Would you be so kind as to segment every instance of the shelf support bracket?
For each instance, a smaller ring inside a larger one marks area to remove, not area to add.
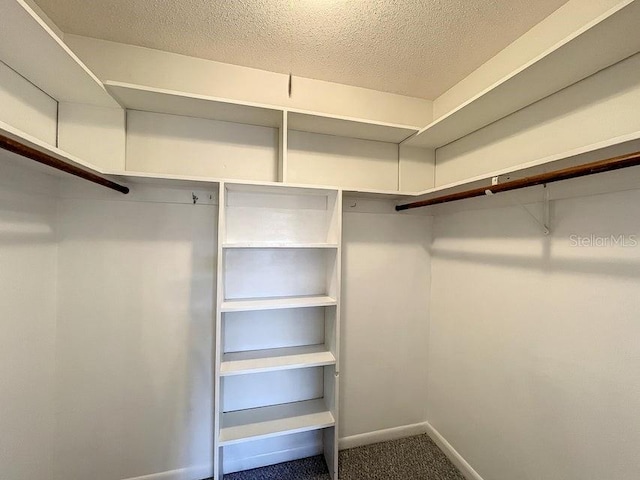
[[[506,192],[513,204],[519,207],[541,228],[544,235],[546,236],[551,233],[550,224],[550,202],[549,189],[546,183],[544,185],[544,193],[542,205],[542,219],[540,219],[523,204],[519,200],[516,195],[515,195],[510,192]],[[499,177],[497,176],[492,177],[492,186],[495,186],[499,184]],[[488,189],[484,192],[488,195],[493,195],[492,191]]]
[[[544,186],[544,196],[542,204],[542,219],[540,219],[523,204],[518,199],[516,195],[509,193],[509,197],[513,202],[515,204],[527,213],[530,218],[541,228],[544,235],[548,236],[551,232],[549,224],[550,219],[549,194],[549,190],[546,184]]]

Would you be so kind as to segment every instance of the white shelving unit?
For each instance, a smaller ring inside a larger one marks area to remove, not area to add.
[[[118,175],[129,181],[216,183],[226,181],[262,184],[278,183],[289,185],[292,175],[287,176],[287,165],[295,164],[288,155],[288,133],[303,132],[392,143],[431,150],[443,146],[637,53],[640,49],[640,38],[636,33],[640,17],[640,2],[623,0],[606,12],[449,112],[425,126],[402,125],[274,105],[260,104],[115,81],[101,82],[63,41],[58,32],[50,26],[23,0],[0,0],[0,10],[3,14],[0,31],[0,59],[20,75],[59,102],[107,107],[124,107],[131,110],[189,117],[201,120],[218,120],[279,129],[276,144],[267,147],[276,150],[267,172],[247,179],[228,169],[239,163],[231,160],[213,168],[210,162],[199,162],[200,166],[210,168],[199,175],[192,169],[169,171],[130,167],[128,171],[97,167],[85,160],[56,147],[51,141],[48,145],[1,122],[0,127],[7,135],[68,163],[99,174]],[[347,195],[406,201],[408,197],[429,194],[458,187],[454,185],[425,190],[420,187],[409,191],[399,183],[398,190],[376,188],[376,182],[353,184],[347,179],[324,182],[324,188],[341,188]],[[260,248],[267,247],[251,240],[236,248]],[[300,184],[313,182],[312,172],[296,181]],[[227,158],[225,152],[219,155],[213,154],[205,158]],[[229,241],[229,249],[242,242]],[[298,241],[301,249],[311,242]],[[461,183],[472,185],[475,179],[468,179]],[[244,132],[250,140],[254,133]]]
[[[62,40],[34,11],[24,0],[0,0],[0,12],[2,12],[2,22],[0,30],[0,60],[8,65],[56,100],[62,102],[80,103],[108,107],[118,107],[118,103],[108,94],[102,83],[65,44]]]
[[[417,147],[438,148],[456,140],[579,81],[640,51],[640,37],[637,33],[640,16],[640,3],[628,0],[620,3],[604,14],[562,40],[526,64],[510,73],[486,89],[423,128],[416,134],[403,142],[404,145]]]
[[[312,452],[324,454],[332,478],[337,478],[337,436],[338,406],[341,228],[341,192],[337,190],[228,183],[221,183],[219,204],[214,413],[214,470],[217,480],[221,480],[231,465],[249,464],[253,466],[269,464],[269,458],[289,442],[292,450],[302,441],[310,442]],[[232,456],[231,461],[224,461],[227,454]]]
[[[108,80],[104,82],[108,91],[127,109],[170,114],[272,127],[283,127],[283,114],[288,115],[288,124],[285,129],[394,143],[399,143],[414,134],[420,129],[416,126],[402,125],[323,113],[306,111],[207,96],[115,81]]]
[[[215,97],[182,92],[114,81],[105,81],[105,87],[126,109],[194,117],[254,125],[273,127],[279,127],[282,122],[282,111],[268,106],[248,102],[232,101]]]

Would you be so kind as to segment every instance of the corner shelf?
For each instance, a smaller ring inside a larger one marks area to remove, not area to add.
[[[369,140],[392,143],[399,143],[418,132],[419,127],[387,123],[348,117],[289,109],[288,114],[288,128],[291,130]]]
[[[225,376],[246,374],[290,369],[332,365],[337,362],[334,356],[325,345],[309,345],[309,346],[281,348],[227,353],[223,354],[221,365],[220,375]]]
[[[420,127],[381,122],[372,120],[299,110],[177,91],[110,80],[104,82],[106,88],[126,109],[186,116],[278,128],[282,128],[284,115],[288,115],[287,128],[291,130],[393,143],[399,143],[417,132]]]
[[[79,103],[108,107],[119,107],[118,103],[109,95],[102,83],[63,42],[58,36],[33,10],[24,0],[0,0],[0,9],[3,17],[0,32],[0,59],[57,101]]]
[[[108,91],[127,109],[186,116],[246,124],[271,127],[280,127],[282,122],[282,110],[254,103],[228,100],[216,97],[195,94],[107,80],[105,84]]]
[[[325,404],[323,398],[305,401],[285,404],[224,413],[222,417],[222,425],[219,438],[221,447],[250,440],[264,439],[287,434],[297,433],[335,426],[335,419]]]
[[[640,51],[640,36],[636,33],[640,20],[640,3],[632,0],[626,0],[564,39],[518,69],[514,71],[464,103],[420,130],[417,134],[404,141],[403,145],[419,147],[439,148],[471,133],[579,81]]]
[[[225,300],[221,303],[221,312],[255,311],[261,310],[300,308],[326,306],[332,306],[338,304],[336,299],[326,295],[317,295],[313,296],[302,296],[240,299]]]

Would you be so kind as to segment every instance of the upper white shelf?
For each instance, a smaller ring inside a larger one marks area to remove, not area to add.
[[[56,100],[63,102],[83,103],[100,106],[117,107],[118,103],[110,96],[100,81],[63,42],[49,26],[22,0],[0,0],[0,60],[19,73]]]
[[[227,100],[216,97],[201,95],[113,81],[106,81],[105,86],[124,108],[128,109],[187,116],[270,127],[279,127],[282,123],[282,111],[278,109],[253,103]]]
[[[416,133],[419,129],[418,127],[380,122],[318,113],[288,110],[288,129],[292,130],[315,133],[392,143],[399,143]]]
[[[243,242],[227,243],[223,244],[223,249],[337,249],[338,245],[334,243],[301,243],[279,242],[272,242],[266,241],[264,242]]]
[[[637,131],[595,143],[572,149],[514,166],[508,167],[428,189],[403,197],[401,201],[396,202],[398,205],[418,201],[431,199],[491,185],[492,178],[499,177],[501,182],[510,179],[517,179],[579,165],[599,159],[637,151],[640,140],[640,131]],[[580,186],[573,184],[570,189],[552,189],[550,199],[554,200],[619,191],[631,188],[637,188],[637,180],[635,176],[628,173],[612,181],[603,181],[600,177],[596,176],[600,181],[589,182],[583,179]],[[492,202],[496,202],[497,197],[505,199],[511,205],[514,199],[508,196],[494,195]],[[524,192],[518,194],[520,203],[528,203]],[[539,202],[540,198],[530,198],[530,202]],[[438,205],[425,208],[430,209],[443,207]],[[613,172],[608,172],[605,176],[611,176]],[[473,200],[465,200],[460,203],[468,202]],[[531,186],[529,190],[536,188]]]
[[[285,109],[288,117],[288,129],[314,133],[395,143],[399,143],[419,131],[418,127],[394,124],[313,112],[290,110],[282,108],[177,91],[107,80],[105,85],[109,92],[127,109],[164,113],[271,127],[282,127]]]
[[[458,139],[581,80],[640,51],[640,36],[637,29],[640,24],[640,1],[626,0],[547,50],[447,114],[435,120],[402,144],[412,146],[438,148]]]

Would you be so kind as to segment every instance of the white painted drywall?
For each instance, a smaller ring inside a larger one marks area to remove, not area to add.
[[[116,108],[100,107],[75,103],[60,102],[58,113],[58,145],[62,150],[91,163],[105,171],[125,171],[125,128],[126,114],[124,109]]]
[[[29,479],[49,480],[54,458],[53,442],[55,419],[54,414],[56,311],[56,270],[57,266],[56,221],[56,179],[31,171],[15,167],[7,161],[8,153],[0,151],[0,474],[0,478],[8,480]]]
[[[582,81],[436,151],[436,187],[485,173],[531,161],[640,130],[640,116],[636,113],[640,107],[640,55],[639,53]]]
[[[167,174],[190,175],[249,180],[276,181],[278,169],[278,129],[189,117],[128,110],[127,115],[126,158],[126,169],[131,171]]]
[[[341,338],[340,405],[340,438],[423,422],[425,418],[426,381],[428,318],[429,301],[424,292],[429,290],[430,276],[430,257],[429,250],[431,217],[405,216],[392,213],[354,213],[346,211],[343,218],[343,264]],[[345,199],[346,210],[350,203]]]
[[[0,120],[56,147],[57,136],[57,113],[58,103],[52,98],[9,67],[0,60]]]
[[[212,449],[212,371],[212,335],[214,296],[216,206],[79,198],[61,198],[59,205],[59,298],[57,348],[57,419],[55,480],[66,480],[90,478],[98,480],[123,479],[179,469],[183,478],[197,479],[210,469]]]
[[[640,407],[640,357],[638,350],[640,301],[637,293],[640,286],[640,246],[578,247],[571,245],[580,236],[592,242],[591,234],[603,239],[623,235],[631,246],[640,240],[640,217],[636,214],[640,190],[561,200],[554,205],[551,237],[544,237],[535,223],[517,206],[454,213],[435,217],[432,256],[431,324],[429,338],[427,419],[485,480],[539,479],[552,480],[635,480],[640,470],[640,432],[636,415]]]
[[[435,173],[435,150],[431,149],[407,146],[401,144],[398,148],[399,164],[398,168],[399,172],[399,190],[403,192],[415,192],[425,190],[434,187]]]
[[[398,190],[398,148],[396,144],[295,131],[289,131],[288,136],[288,159],[287,182],[294,183],[325,185],[338,185],[345,188],[356,188],[390,190]]]

